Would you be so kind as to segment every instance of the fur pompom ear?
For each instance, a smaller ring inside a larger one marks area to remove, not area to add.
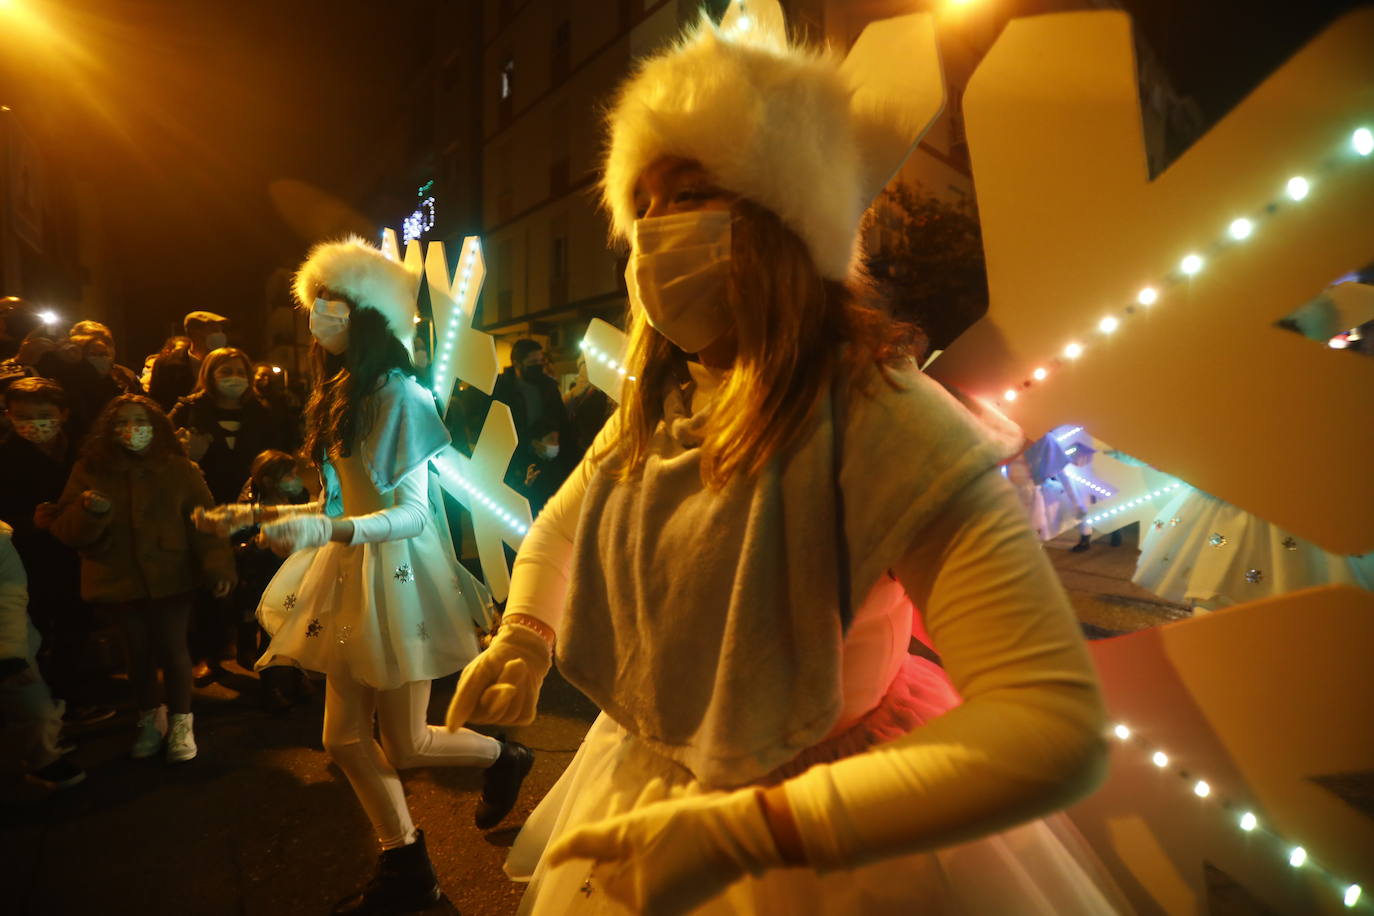
[[[355,305],[374,309],[384,316],[393,334],[410,352],[412,347],[420,278],[359,236],[349,236],[345,240],[320,243],[313,247],[294,277],[293,293],[301,307],[310,308],[320,290],[328,289],[349,297]]]
[[[620,90],[609,114],[609,145],[602,181],[603,201],[611,216],[613,235],[625,239],[635,218],[634,186],[643,170],[664,155],[695,159],[723,187],[770,209],[805,242],[820,273],[829,278],[844,279],[856,257],[860,221],[868,202],[863,195],[860,156],[850,116],[851,91],[834,54],[789,45],[783,40],[764,41],[735,39],[704,19],[674,47],[646,60]]]

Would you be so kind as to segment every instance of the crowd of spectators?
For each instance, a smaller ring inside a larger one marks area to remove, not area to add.
[[[183,335],[172,336],[135,371],[122,363],[112,330],[97,321],[79,321],[65,329],[49,315],[12,301],[0,303],[0,684],[0,708],[10,763],[19,762],[30,778],[55,790],[76,784],[85,776],[68,755],[72,733],[115,717],[124,703],[109,678],[116,668],[127,674],[138,712],[132,756],[188,760],[197,754],[190,707],[193,686],[242,681],[225,677],[223,662],[231,658],[250,671],[266,641],[253,612],[282,559],[255,544],[251,528],[228,543],[197,533],[188,518],[195,507],[246,501],[270,505],[307,502],[319,496],[319,469],[301,450],[302,397],[289,383],[289,373],[232,345],[229,319],[206,310],[186,314]],[[471,455],[493,399],[510,407],[518,442],[505,479],[537,513],[568,476],[615,405],[587,382],[585,362],[565,393],[551,374],[548,356],[539,341],[517,340],[490,397],[462,383],[448,404],[447,423],[456,446]],[[258,695],[264,710],[280,714],[315,694],[304,674],[274,667],[261,678]],[[471,530],[450,505],[455,542],[471,548]],[[429,349],[420,342],[414,359],[417,376],[427,382]]]

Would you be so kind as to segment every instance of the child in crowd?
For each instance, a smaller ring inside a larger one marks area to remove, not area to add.
[[[39,660],[45,679],[57,695],[68,701],[66,720],[72,724],[92,724],[114,716],[111,707],[77,704],[75,695],[82,685],[81,661],[92,627],[91,611],[79,598],[79,560],[75,552],[35,522],[35,510],[46,519],[62,492],[75,459],[75,444],[68,430],[69,402],[63,387],[48,378],[33,377],[14,380],[6,391],[7,415],[16,434],[0,445],[0,518],[13,529],[13,545],[29,575],[29,612],[44,641]]]
[[[234,605],[239,617],[239,664],[251,670],[272,639],[256,620],[256,610],[265,589],[284,560],[258,541],[258,527],[254,526],[233,536],[239,582],[234,598]],[[285,452],[269,449],[260,453],[253,462],[250,476],[239,502],[262,506],[301,505],[313,498],[304,483],[305,476],[295,457]],[[261,670],[262,704],[267,711],[277,713],[286,711],[293,704],[313,697],[313,688],[301,669],[288,666],[273,666]]]
[[[209,585],[216,597],[228,596],[236,579],[231,550],[224,540],[196,532],[188,520],[193,509],[214,504],[200,471],[186,457],[167,418],[153,401],[138,394],[116,397],[97,418],[63,492],[51,530],[55,536],[81,552],[81,594],[86,601],[107,606],[118,619],[125,638],[139,713],[133,756],[140,759],[156,754],[166,740],[168,761],[186,761],[196,756],[191,713],[191,668],[186,639],[193,594],[199,584]],[[163,669],[167,704],[158,704],[157,668]]]
[[[36,656],[41,638],[27,615],[27,582],[24,568],[13,545],[11,527],[0,521],[0,709],[5,723],[2,747],[19,757],[34,780],[53,789],[67,788],[81,782],[86,774],[59,753],[57,742],[62,723],[63,701],[53,699],[38,670]]]

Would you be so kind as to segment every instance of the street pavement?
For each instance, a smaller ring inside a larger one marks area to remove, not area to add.
[[[158,758],[136,762],[127,757],[133,726],[133,702],[126,682],[115,678],[110,685],[122,715],[78,734],[74,758],[89,774],[84,784],[50,795],[9,775],[0,791],[0,912],[24,916],[193,913],[199,916],[314,916],[367,881],[377,854],[371,830],[342,773],[330,763],[320,746],[321,697],[278,717],[258,710],[256,677],[229,662],[226,682],[197,690],[194,709],[200,756],[187,764],[169,765]],[[514,913],[522,889],[502,873],[502,863],[517,828],[566,767],[597,710],[554,673],[545,687],[536,723],[510,733],[536,750],[536,762],[516,809],[498,829],[483,833],[472,824],[482,771],[465,768],[429,768],[402,774],[412,814],[425,833],[446,899],[426,913],[501,916]],[[1186,617],[1186,613],[1129,583],[1137,551],[1130,538],[1117,549],[1099,541],[1086,553],[1070,553],[1071,535],[1046,546],[1090,639]],[[455,681],[452,677],[434,683],[429,721],[440,723]]]

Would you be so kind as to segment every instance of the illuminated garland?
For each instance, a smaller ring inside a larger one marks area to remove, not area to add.
[[[1183,256],[1176,270],[1166,275],[1158,286],[1145,286],[1136,294],[1134,303],[1124,306],[1124,315],[1135,315],[1137,306],[1149,309],[1160,301],[1162,288],[1167,289],[1200,272],[1206,265],[1204,257],[1195,251]],[[1220,252],[1231,244],[1243,241],[1252,235],[1256,228],[1254,220],[1247,217],[1238,217],[1227,224],[1226,237],[1213,247]],[[1029,378],[1023,380],[1018,387],[1010,387],[1003,392],[1000,404],[1008,405],[1017,400],[1020,390],[1030,389],[1033,384],[1044,381],[1050,376],[1050,369],[1043,365],[1032,369]],[[1359,157],[1368,158],[1374,151],[1374,132],[1365,127],[1360,127],[1351,134],[1350,145]],[[1294,204],[1308,197],[1313,184],[1304,176],[1293,176],[1286,182],[1283,197]],[[1081,356],[1087,347],[1075,339],[1066,344],[1060,355],[1052,358],[1046,365],[1056,368]],[[1115,315],[1106,315],[1097,323],[1097,332],[1109,336],[1119,328],[1123,319]],[[1277,199],[1264,208],[1264,212],[1271,213],[1277,211],[1281,204]]]
[[[1262,825],[1257,816],[1251,810],[1244,810],[1237,816],[1237,825],[1246,833],[1258,833],[1267,837],[1287,850],[1288,864],[1294,868],[1310,868],[1316,870],[1334,884],[1343,888],[1343,899],[1345,907],[1354,907],[1360,898],[1362,891],[1360,885],[1344,881],[1331,872],[1311,861],[1304,847],[1288,843],[1285,839]],[[1123,744],[1132,741],[1148,753],[1148,758],[1154,766],[1162,770],[1170,770],[1171,761],[1167,753],[1161,749],[1151,749],[1147,742],[1126,725],[1118,722],[1110,731]],[[1180,767],[1174,765],[1172,772],[1187,782],[1192,783],[1191,792],[1200,799],[1213,798],[1224,811],[1234,812],[1237,807],[1227,798],[1214,798],[1211,786],[1208,782]]]

